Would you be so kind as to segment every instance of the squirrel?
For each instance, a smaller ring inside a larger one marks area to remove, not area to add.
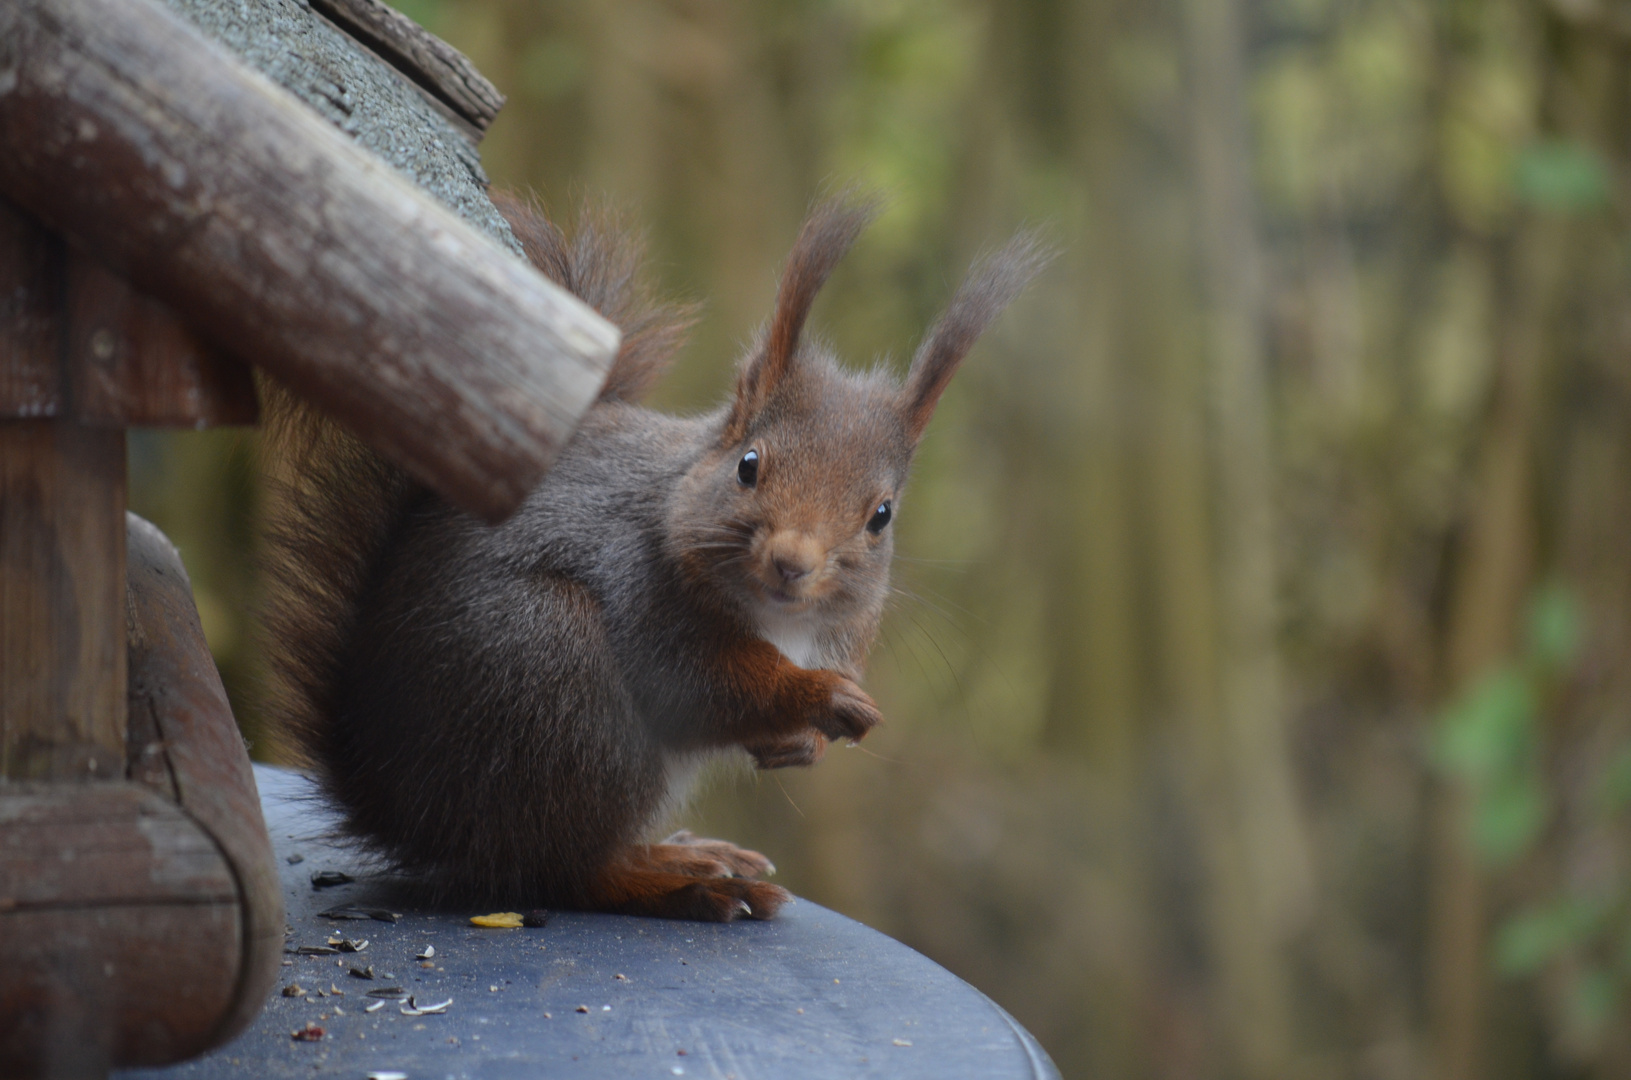
[[[873,214],[873,206],[845,194],[817,204],[804,222],[783,272],[770,321],[745,352],[729,401],[703,416],[671,417],[637,404],[683,344],[692,309],[656,301],[640,275],[640,245],[591,213],[570,238],[527,200],[498,191],[493,198],[533,264],[624,331],[602,392],[537,489],[508,521],[492,527],[462,512],[277,387],[268,387],[268,438],[273,455],[266,622],[274,717],[341,816],[341,828],[444,903],[496,903],[712,921],[772,918],[790,894],[762,879],[774,869],[761,854],[683,833],[649,844],[646,831],[677,806],[702,762],[738,747],[762,770],[814,764],[831,740],[860,740],[882,717],[858,683],[888,597],[893,528],[912,457],[941,393],[977,337],[1049,257],[1029,233],[977,264],[918,349],[903,382],[885,371],[853,372],[802,332],[815,295]]]

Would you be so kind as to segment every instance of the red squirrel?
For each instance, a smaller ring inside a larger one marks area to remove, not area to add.
[[[903,382],[885,371],[853,372],[802,332],[814,297],[873,211],[845,196],[820,204],[808,215],[784,269],[770,321],[741,361],[731,400],[701,417],[671,417],[637,404],[681,346],[690,311],[655,302],[639,277],[640,248],[590,216],[571,239],[524,200],[500,193],[494,199],[536,267],[620,326],[625,336],[601,394],[540,486],[508,522],[490,527],[460,511],[285,394],[271,390],[269,439],[279,463],[270,523],[268,639],[278,721],[354,837],[445,903],[556,907],[711,921],[773,917],[789,893],[760,879],[773,869],[761,854],[683,833],[649,844],[646,831],[677,805],[702,761],[739,747],[762,769],[815,764],[831,740],[860,740],[882,717],[858,683],[887,598],[894,529],[911,460],[941,393],[977,337],[1047,259],[1026,233],[977,265],[918,349]]]

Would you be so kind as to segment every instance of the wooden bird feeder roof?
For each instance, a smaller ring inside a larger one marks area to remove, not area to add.
[[[0,193],[170,312],[187,332],[236,360],[261,366],[452,501],[493,521],[507,515],[536,483],[594,398],[619,342],[615,328],[525,264],[487,197],[474,144],[503,100],[460,54],[375,0],[267,0],[229,5],[204,0],[8,0],[0,14]],[[57,386],[45,350],[0,376],[0,415],[88,415],[76,380]]]

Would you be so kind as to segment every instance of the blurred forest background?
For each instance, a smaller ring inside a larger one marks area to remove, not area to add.
[[[975,983],[1033,1030],[1071,1078],[1482,1078],[1631,1076],[1631,110],[1631,2],[1601,0],[402,0],[409,13],[464,51],[511,96],[483,148],[495,184],[533,187],[557,210],[605,194],[650,230],[658,275],[670,292],[706,301],[706,317],[659,403],[693,410],[722,396],[740,345],[769,309],[776,275],[806,204],[826,182],[860,180],[894,197],[817,305],[816,322],[855,362],[907,355],[973,255],[1027,222],[1048,226],[1065,254],[978,349],[939,409],[899,518],[898,600],[867,680],[891,723],[809,772],[724,777],[690,823],[772,854],[790,887],[906,941]],[[189,562],[206,626],[258,757],[279,753],[256,720],[253,433],[133,434],[131,505],[169,530]]]

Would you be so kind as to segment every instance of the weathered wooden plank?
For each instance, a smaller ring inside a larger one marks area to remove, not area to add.
[[[63,242],[31,216],[0,198],[0,419],[49,417],[60,414],[62,393],[59,365],[63,319]]]
[[[111,1065],[162,1064],[213,1046],[223,1014],[240,981],[240,905],[232,873],[213,843],[180,808],[131,784],[19,784],[0,787],[0,937],[5,959],[0,971],[0,1076],[98,1076]]]
[[[265,79],[245,69],[186,23],[148,0],[10,0],[0,13],[0,190],[175,307],[213,340],[272,372],[454,502],[494,520],[508,514],[532,488],[594,397],[619,343],[615,328],[408,184]]]
[[[377,0],[311,0],[313,6],[474,127],[478,139],[483,134],[507,99],[475,67],[466,57],[398,11]]]
[[[65,419],[0,421],[0,778],[74,780],[123,776],[126,738],[125,553],[125,443],[123,431],[87,427]]]
[[[155,757],[137,734],[149,733],[168,767],[160,775],[160,790],[171,789],[188,815],[204,829],[226,859],[238,884],[242,913],[241,978],[229,1005],[224,1009],[216,1039],[224,1041],[254,1018],[279,974],[284,927],[282,894],[250,761],[203,634],[187,576],[178,552],[157,528],[135,515],[127,515],[129,679],[131,726],[130,759],[134,777]]]
[[[179,807],[132,783],[86,784],[9,784],[0,793],[0,911],[156,903],[236,903],[238,894],[232,871],[209,836]]]
[[[91,256],[73,250],[68,255],[66,308],[68,312],[66,363],[74,416],[83,423],[111,426],[183,426],[199,428],[227,424],[254,424],[258,418],[257,398],[250,369],[198,338],[167,305],[138,291]]]

